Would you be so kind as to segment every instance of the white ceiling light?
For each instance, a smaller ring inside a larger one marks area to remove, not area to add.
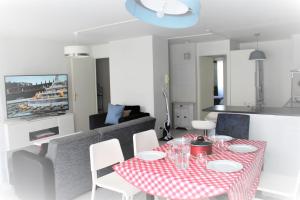
[[[79,58],[88,57],[90,56],[90,50],[88,46],[84,45],[73,45],[69,46],[65,46],[64,49],[64,55],[67,57],[75,57]],[[78,43],[78,32],[74,32],[75,37],[76,39],[76,43]]]
[[[189,8],[183,3],[179,1],[175,0],[159,0],[155,1],[151,0],[141,0],[142,5],[151,10],[157,12],[157,14],[158,16],[162,14],[177,15],[181,15],[186,14],[189,10]],[[163,17],[162,15],[161,17]]]
[[[193,26],[197,23],[200,13],[200,0],[125,0],[125,5],[129,13],[130,13],[137,18],[145,22],[150,24],[168,28],[185,28]]]

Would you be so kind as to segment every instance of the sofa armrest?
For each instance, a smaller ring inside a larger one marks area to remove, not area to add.
[[[122,117],[119,119],[119,123],[129,121],[135,119],[141,118],[143,117],[150,116],[150,115],[149,113],[139,112],[140,113],[135,113],[131,114],[127,117]]]
[[[89,124],[90,130],[107,126],[105,123],[105,118],[106,120],[107,113],[100,113],[102,114],[98,114],[90,115],[89,118]]]
[[[21,150],[13,153],[12,158],[13,172],[12,170],[13,176],[13,182],[16,193],[21,199],[28,200],[54,200],[55,196],[54,185],[54,173],[53,166],[52,162],[48,159],[44,157],[25,150]]]

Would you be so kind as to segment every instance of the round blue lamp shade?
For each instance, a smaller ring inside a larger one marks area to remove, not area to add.
[[[159,13],[150,9],[145,7],[141,2],[143,2],[140,0],[125,0],[125,4],[127,9],[132,15],[141,20],[147,23],[163,27],[170,28],[185,28],[190,27],[194,25],[198,22],[200,11],[200,0],[176,0],[188,7],[188,12],[179,15],[173,14],[166,14],[162,16],[159,16]]]

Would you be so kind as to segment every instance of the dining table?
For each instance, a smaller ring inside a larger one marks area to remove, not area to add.
[[[150,161],[146,161],[135,157],[117,164],[113,166],[114,171],[137,188],[146,193],[147,200],[152,200],[156,196],[165,198],[171,200],[188,200],[197,199],[204,200],[221,195],[227,194],[229,200],[252,200],[255,196],[256,190],[259,183],[260,175],[262,170],[266,145],[266,141],[260,141],[241,139],[234,139],[225,143],[229,145],[240,144],[252,145],[258,149],[256,151],[248,153],[239,153],[222,148],[216,145],[212,145],[212,154],[207,156],[207,161],[226,160],[234,161],[242,164],[242,169],[234,172],[220,172],[209,169],[204,165],[199,164],[193,156],[190,157],[188,169],[178,169],[175,165],[173,160],[166,157],[162,159]],[[167,143],[153,150],[167,152],[170,144]],[[183,136],[194,140],[197,135],[191,133]]]

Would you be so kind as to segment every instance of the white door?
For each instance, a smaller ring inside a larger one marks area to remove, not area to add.
[[[204,119],[207,114],[207,113],[202,111],[202,109],[210,107],[214,105],[214,61],[213,57],[204,57],[204,56],[199,58],[199,62],[200,66],[199,68],[200,78],[199,82],[200,86],[199,88],[200,90],[199,102],[198,103],[200,110],[199,109],[200,115],[200,119]]]
[[[230,81],[231,79],[230,88],[230,105],[235,106],[255,106],[256,102],[255,87],[255,62],[250,60],[249,61],[249,56],[253,49],[248,50],[238,50],[230,52]]]
[[[96,64],[95,59],[89,58],[71,58],[70,64],[72,77],[72,86],[73,110],[75,123],[75,127],[76,131],[84,131],[89,130],[89,116],[93,114],[97,113],[97,105],[96,82]]]

